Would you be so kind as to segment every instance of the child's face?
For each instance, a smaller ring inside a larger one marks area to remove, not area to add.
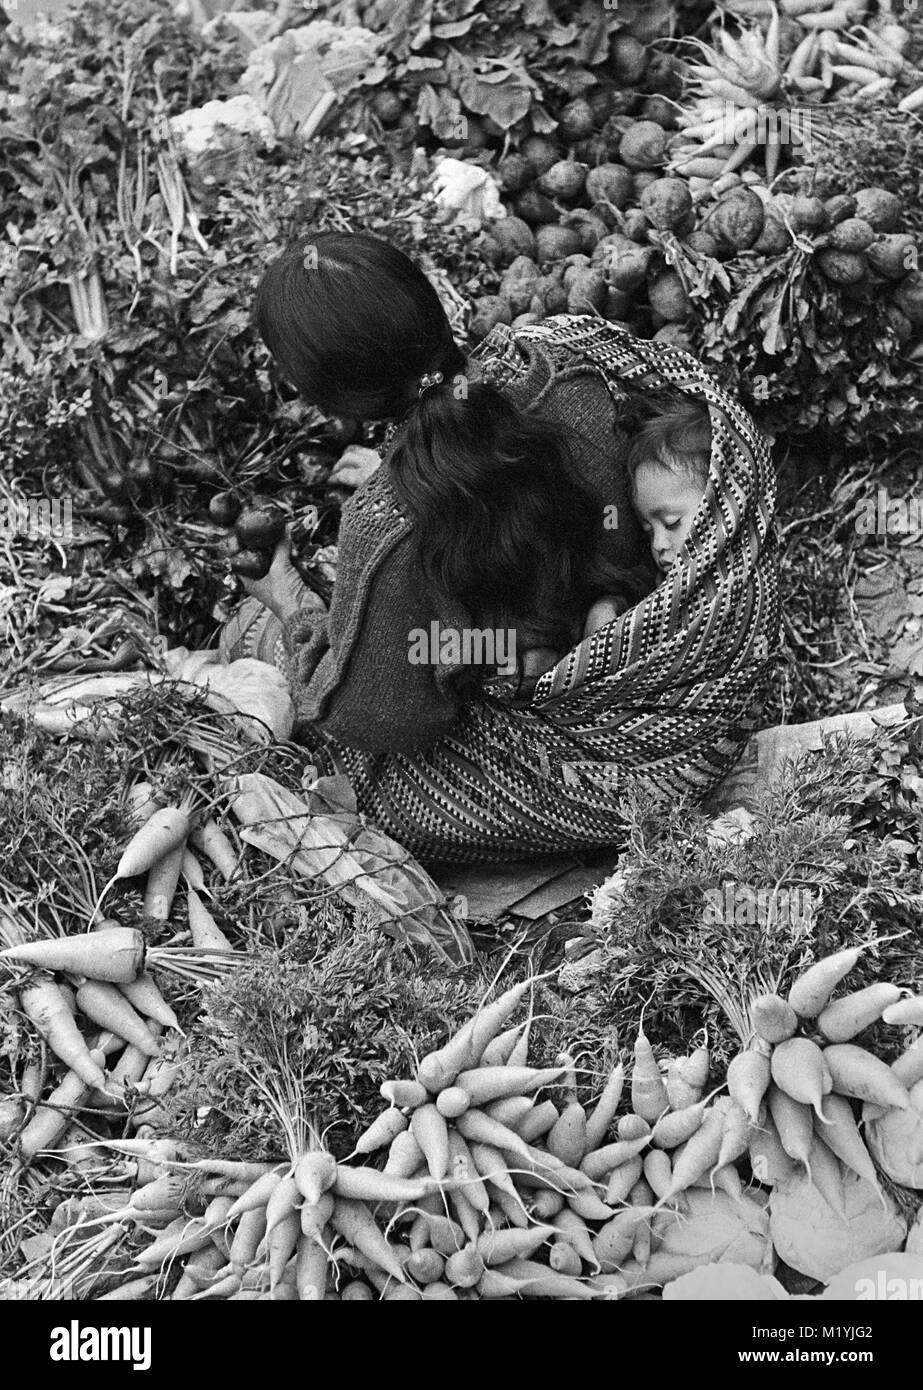
[[[649,538],[653,557],[662,574],[671,568],[690,530],[704,492],[703,487],[684,473],[675,472],[656,461],[642,463],[636,470],[633,485],[633,501],[644,531]]]

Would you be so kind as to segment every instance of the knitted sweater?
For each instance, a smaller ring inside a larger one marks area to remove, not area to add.
[[[422,592],[413,561],[412,525],[399,508],[390,477],[388,449],[377,472],[343,508],[339,538],[338,576],[327,615],[308,612],[284,624],[291,683],[299,720],[352,747],[368,752],[412,753],[431,746],[451,729],[462,707],[449,679],[456,667],[414,664],[408,659],[409,635],[414,628],[429,632],[431,622],[459,630],[471,625],[461,608],[447,612]],[[564,423],[572,435],[572,456],[582,479],[600,498],[598,533],[587,541],[607,559],[626,567],[648,564],[646,543],[632,508],[625,462],[628,437],[618,422],[618,408],[600,373],[555,342],[519,344],[514,330],[500,324],[468,357],[468,378],[489,381],[523,409],[535,409]]]

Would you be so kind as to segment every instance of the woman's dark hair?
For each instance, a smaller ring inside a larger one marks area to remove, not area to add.
[[[462,381],[429,387],[409,415],[391,459],[393,484],[404,509],[414,519],[419,567],[431,591],[447,603],[460,600],[478,625],[516,629],[518,647],[549,646],[565,652],[578,640],[589,605],[603,594],[619,591],[632,603],[643,591],[638,577],[601,558],[594,547],[602,525],[601,501],[577,476],[562,426],[523,411],[492,385]]]
[[[284,376],[309,400],[333,414],[369,419],[393,418],[403,412],[416,394],[416,384],[423,373],[440,370],[447,374],[463,371],[465,357],[456,345],[438,294],[418,266],[391,244],[364,233],[325,232],[305,237],[282,253],[266,270],[256,291],[255,324]]]
[[[393,486],[415,529],[418,567],[434,599],[463,605],[479,627],[515,628],[518,647],[548,646],[567,651],[579,638],[588,606],[599,596],[619,591],[632,603],[644,592],[644,579],[597,558],[594,542],[602,530],[601,500],[583,484],[573,467],[563,427],[519,408],[494,387],[464,377],[465,362],[434,287],[408,257],[384,241],[365,234],[325,233],[300,240],[268,267],[257,291],[255,323],[285,376],[311,401],[334,413],[369,418],[404,417],[402,434],[390,460]],[[441,371],[445,380],[417,394],[421,376]]]

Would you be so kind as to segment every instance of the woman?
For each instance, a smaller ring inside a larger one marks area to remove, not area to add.
[[[329,233],[292,246],[267,270],[257,294],[257,325],[284,376],[328,414],[392,420],[379,470],[343,510],[337,581],[328,615],[303,607],[304,592],[283,545],[266,580],[248,583],[249,592],[273,611],[282,626],[302,737],[322,769],[349,773],[362,811],[424,861],[480,861],[617,844],[622,836],[612,771],[641,771],[670,796],[716,782],[753,726],[766,661],[741,650],[742,635],[708,659],[701,636],[717,629],[705,611],[717,583],[708,565],[689,576],[688,651],[701,678],[727,676],[719,717],[669,684],[689,685],[674,601],[635,603],[653,584],[645,540],[632,510],[624,461],[634,406],[648,390],[692,392],[718,410],[754,468],[741,484],[755,495],[734,517],[758,577],[733,573],[732,607],[759,614],[758,631],[773,629],[772,480],[767,451],[743,411],[729,403],[691,357],[631,339],[598,319],[561,317],[531,330],[495,329],[467,359],[454,341],[438,297],[422,272],[397,249],[366,235]],[[495,677],[504,664],[482,648],[479,670],[441,638],[486,632],[496,637],[514,632],[518,653],[542,648],[566,654],[524,700]],[[590,603],[616,591],[626,615],[581,644],[578,638]],[[666,665],[651,640],[666,635],[674,644]],[[414,659],[422,633],[431,638],[428,660]],[[663,727],[673,743],[674,762],[660,747]],[[715,420],[716,456],[729,444]]]

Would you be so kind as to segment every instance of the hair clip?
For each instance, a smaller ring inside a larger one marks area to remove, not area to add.
[[[422,395],[427,388],[440,383],[444,381],[444,374],[440,371],[423,374],[420,379],[418,392],[418,396],[422,397]]]

